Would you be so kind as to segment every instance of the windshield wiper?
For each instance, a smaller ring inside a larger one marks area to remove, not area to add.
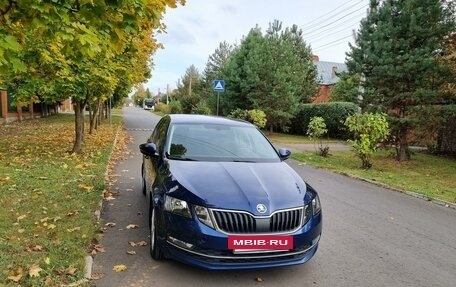
[[[176,155],[167,155],[167,158],[170,159],[176,160],[187,161],[198,161],[198,160],[186,157],[184,157]]]
[[[256,163],[256,161],[248,160],[240,160],[238,159],[236,160],[236,159],[232,161],[234,162],[239,162],[252,163]]]

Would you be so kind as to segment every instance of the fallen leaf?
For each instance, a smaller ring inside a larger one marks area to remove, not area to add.
[[[67,229],[67,232],[71,233],[72,232],[81,230],[80,229],[80,227],[73,227],[75,228]]]
[[[17,217],[17,222],[18,222],[23,219],[26,218],[26,215],[22,215]]]
[[[46,286],[50,286],[52,282],[52,279],[50,277],[46,277],[45,281],[44,282],[45,287]]]
[[[20,280],[23,276],[22,274],[18,274],[16,275],[12,275],[8,276],[8,279],[13,281],[17,283],[17,282],[21,281]]]
[[[44,248],[40,245],[35,245],[31,247],[31,250],[34,251],[42,251],[43,249]]]
[[[115,265],[113,268],[114,271],[117,272],[121,272],[126,270],[127,268],[128,267],[122,264],[119,265]]]
[[[29,268],[29,272],[28,273],[30,277],[38,277],[40,276],[39,272],[43,270],[39,267],[39,265],[34,264]]]
[[[141,241],[137,243],[137,245],[142,246],[146,246],[147,244],[147,242],[145,241]]]
[[[138,245],[134,242],[131,241],[129,242],[130,246],[134,247]]]
[[[110,227],[115,227],[116,225],[117,224],[113,222],[109,222],[104,225]]]
[[[91,277],[92,280],[98,280],[104,277],[104,274],[100,273],[93,273]]]
[[[72,266],[71,266],[69,267],[65,270],[65,273],[68,275],[74,275],[77,270],[78,269]]]
[[[136,251],[127,251],[127,254],[131,255],[135,255],[136,253]]]
[[[51,262],[49,257],[46,257],[44,261],[48,266]]]
[[[134,224],[130,224],[125,227],[128,229],[135,229],[139,227],[139,225]]]
[[[262,282],[265,280],[260,277],[258,277],[254,279],[256,280],[254,281],[258,282]]]

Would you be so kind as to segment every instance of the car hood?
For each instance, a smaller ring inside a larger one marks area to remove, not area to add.
[[[192,203],[214,208],[242,210],[248,211],[256,215],[268,215],[277,210],[301,206],[310,200],[310,196],[306,194],[306,185],[296,172],[284,162],[268,163],[213,162],[169,161],[169,171],[168,194]],[[256,208],[258,204],[264,204],[267,208],[266,213],[260,214]]]

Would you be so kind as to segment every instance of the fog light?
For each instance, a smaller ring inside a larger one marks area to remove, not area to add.
[[[318,235],[315,239],[312,240],[312,245],[314,245],[318,243],[320,239],[320,236],[322,235]]]
[[[190,250],[193,249],[194,245],[183,241],[170,236],[168,236],[168,241],[181,248]]]

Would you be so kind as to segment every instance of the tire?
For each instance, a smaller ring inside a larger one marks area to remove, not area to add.
[[[149,244],[151,257],[155,260],[162,260],[164,257],[157,240],[156,219],[155,209],[153,209],[151,213],[150,220],[150,240]]]

